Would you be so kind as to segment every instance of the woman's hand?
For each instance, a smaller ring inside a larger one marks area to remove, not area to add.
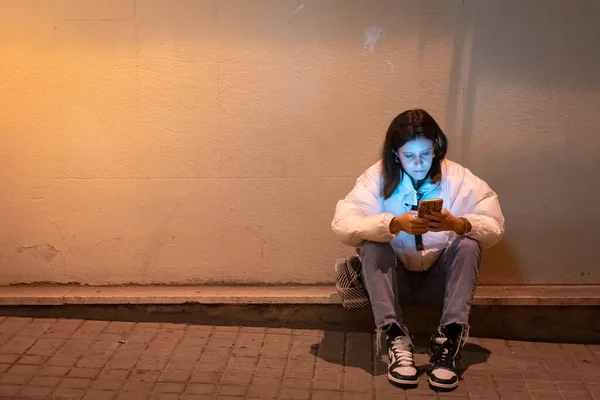
[[[449,231],[453,231],[458,234],[462,234],[466,229],[465,222],[451,214],[448,210],[444,209],[443,208],[442,212],[436,212],[429,214],[425,215],[425,217],[428,221],[427,227],[428,231],[435,232]]]
[[[431,222],[426,219],[417,217],[417,211],[410,211],[402,215],[394,217],[390,223],[390,231],[392,234],[396,234],[401,231],[407,232],[412,235],[421,235],[429,231],[427,225]]]

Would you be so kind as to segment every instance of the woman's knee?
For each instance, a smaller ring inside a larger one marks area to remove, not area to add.
[[[482,254],[481,253],[481,248],[478,242],[474,239],[464,236],[460,236],[455,238],[451,245],[455,251],[462,252],[470,253],[478,255]]]
[[[361,246],[361,249],[376,249],[374,250],[382,249],[386,249],[391,246],[389,242],[379,242],[364,240]]]
[[[378,256],[383,255],[387,256],[393,254],[393,250],[389,242],[384,242],[364,241],[361,246],[360,251],[363,258],[365,254],[372,255],[376,255]]]
[[[395,265],[396,261],[396,257],[390,242],[382,242],[364,241],[360,249],[360,253],[363,260],[363,264],[372,264],[375,266],[381,267],[390,263]]]
[[[459,237],[454,240],[446,254],[445,268],[455,270],[461,275],[467,275],[477,277],[479,273],[479,269],[481,261],[481,249],[478,242],[473,239],[465,237]]]

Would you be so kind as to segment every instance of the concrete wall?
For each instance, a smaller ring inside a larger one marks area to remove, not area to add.
[[[407,108],[424,107],[437,117],[450,139],[450,157],[472,169],[498,191],[508,224],[504,242],[486,254],[481,279],[482,283],[600,283],[599,254],[596,248],[600,161],[600,0],[429,0],[421,1],[347,0],[0,0],[0,284],[23,282],[79,282],[92,284],[173,283],[332,282],[334,258],[353,252],[337,242],[329,228],[335,202],[350,190],[356,177],[375,160],[390,119]]]

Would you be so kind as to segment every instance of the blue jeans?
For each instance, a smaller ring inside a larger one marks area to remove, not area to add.
[[[470,310],[477,283],[481,258],[481,250],[477,241],[462,236],[456,238],[445,250],[435,264],[429,270],[422,272],[411,272],[401,265],[389,243],[365,241],[361,247],[363,283],[369,295],[377,329],[380,333],[382,326],[395,323],[404,327],[401,305],[443,306],[440,326],[456,323],[468,326]]]

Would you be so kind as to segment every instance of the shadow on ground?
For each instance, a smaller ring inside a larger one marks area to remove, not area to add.
[[[367,333],[325,331],[319,343],[311,345],[310,353],[318,357],[321,362],[340,365],[355,369],[361,369],[369,374],[376,376],[387,374],[387,362],[388,358],[386,350],[385,335],[381,337],[381,351],[377,352],[377,344],[376,335]],[[463,373],[471,366],[487,362],[491,351],[477,344],[467,343],[461,351],[460,367]],[[422,335],[416,335],[414,340],[415,344],[415,362],[420,374],[427,373],[430,369],[429,357],[430,353],[429,337]]]

